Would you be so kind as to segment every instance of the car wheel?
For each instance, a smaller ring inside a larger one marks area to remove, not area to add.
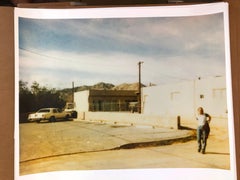
[[[38,120],[35,122],[40,123],[41,120]]]
[[[68,114],[65,116],[65,120],[68,120],[70,117]]]
[[[72,118],[77,118],[77,111],[73,111],[72,114]]]
[[[56,120],[54,116],[53,116],[51,117],[50,117],[49,121],[51,122],[55,122]]]

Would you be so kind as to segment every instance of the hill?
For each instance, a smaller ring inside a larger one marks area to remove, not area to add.
[[[124,83],[116,86],[110,83],[100,82],[96,84],[91,86],[84,85],[82,86],[74,87],[74,92],[82,91],[87,90],[120,90],[133,90],[138,91],[138,83]],[[71,88],[67,88],[65,89],[59,90],[60,93],[63,100],[64,99],[66,101],[71,101],[72,99],[72,95],[73,89]],[[144,87],[146,86],[142,84],[142,87]]]
[[[138,83],[130,83],[132,84],[128,83],[124,83],[119,85],[118,85],[112,88],[112,90],[136,90],[137,92],[138,88]],[[146,86],[142,84],[142,87],[144,87]]]

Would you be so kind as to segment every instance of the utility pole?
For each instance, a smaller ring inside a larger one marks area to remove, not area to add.
[[[72,102],[74,102],[74,82],[72,82]]]
[[[141,97],[141,64],[143,64],[143,62],[141,61],[138,62],[139,71],[139,75],[138,90],[138,112],[141,113],[141,102],[142,104]]]

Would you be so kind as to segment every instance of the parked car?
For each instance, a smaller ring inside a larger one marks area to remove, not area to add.
[[[76,104],[73,102],[67,102],[64,109],[65,112],[69,112],[71,116],[71,118],[77,118],[77,112],[75,108],[76,108]]]
[[[43,108],[39,110],[35,113],[33,113],[29,114],[28,119],[28,121],[35,121],[39,123],[42,120],[48,120],[50,122],[56,122],[54,121],[63,119],[67,120],[71,117],[71,113],[69,112],[59,110],[61,109],[55,108]]]

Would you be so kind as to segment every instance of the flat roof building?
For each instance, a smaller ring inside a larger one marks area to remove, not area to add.
[[[171,84],[167,84],[159,86],[146,87],[142,89],[142,110],[143,114],[159,115],[164,117],[173,116],[175,117],[180,116],[186,119],[195,119],[196,111],[199,106],[201,106],[209,113],[213,116],[217,118],[227,118],[227,97],[226,80],[225,76],[215,76],[217,77],[199,78],[191,81],[187,81]]]
[[[86,111],[84,112],[91,111],[107,111],[111,112],[116,111],[129,111],[131,110],[129,106],[131,102],[137,102],[137,94],[135,90],[84,90],[86,91],[82,91],[76,92],[74,94],[74,100],[76,104],[76,110],[79,111]]]

